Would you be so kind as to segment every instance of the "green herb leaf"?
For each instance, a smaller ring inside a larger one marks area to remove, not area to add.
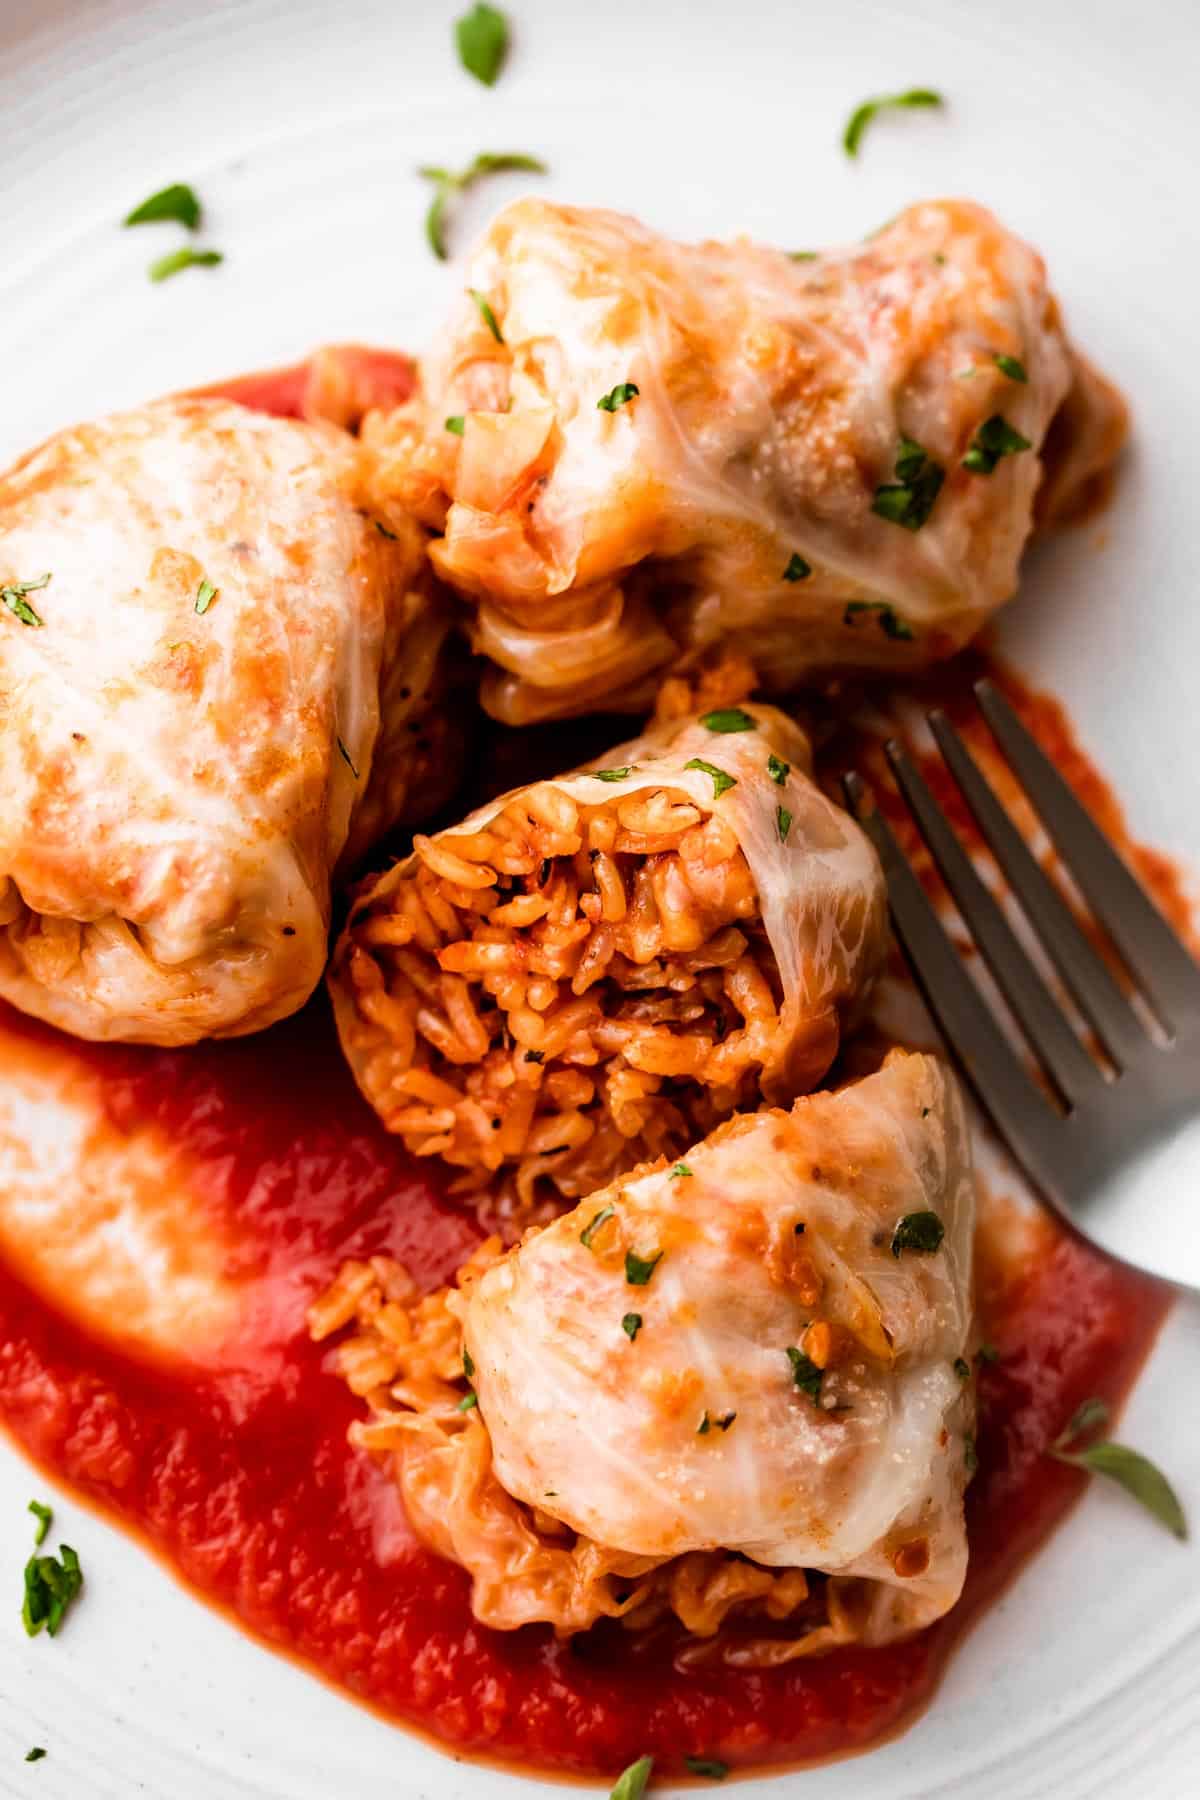
[[[670,1179],[685,1178],[692,1178],[693,1172],[689,1166],[683,1162],[677,1162],[669,1173]]]
[[[973,472],[988,475],[992,473],[1000,459],[1032,448],[1031,442],[1010,426],[1000,414],[993,414],[979,427],[962,462],[962,466]]]
[[[719,734],[733,734],[757,729],[757,721],[741,708],[717,709],[701,717],[700,723],[710,731]]]
[[[472,1390],[465,1395],[458,1403],[455,1409],[456,1411],[465,1413],[476,1408],[478,1404],[476,1393]]]
[[[624,1315],[621,1321],[621,1328],[631,1341],[635,1340],[643,1323],[643,1316],[637,1313],[630,1312]]]
[[[625,1277],[628,1285],[643,1286],[648,1284],[663,1255],[661,1250],[654,1252],[650,1257],[643,1257],[631,1250],[626,1253],[625,1262]]]
[[[526,1050],[523,1059],[525,1063],[539,1065],[543,1063],[544,1059],[544,1052],[540,1050]]]
[[[46,1757],[47,1752],[44,1747],[38,1746],[33,1746],[26,1754],[24,1759],[27,1763],[31,1763],[39,1761]]]
[[[1187,1522],[1179,1499],[1165,1476],[1152,1462],[1135,1450],[1110,1441],[1099,1441],[1078,1452],[1052,1448],[1050,1453],[1060,1462],[1107,1476],[1118,1484],[1181,1541],[1186,1541],[1188,1534]]]
[[[713,784],[714,799],[719,799],[722,794],[737,784],[737,779],[702,759],[692,758],[683,765],[686,770],[697,770],[710,776]]]
[[[787,1347],[786,1354],[791,1364],[795,1386],[808,1396],[814,1406],[819,1405],[823,1376],[823,1370],[795,1346]]]
[[[460,437],[464,436],[465,426],[465,415],[454,415],[446,418],[444,422],[444,428],[449,432]]]
[[[29,593],[45,588],[51,580],[51,575],[47,573],[36,580],[6,584],[0,587],[0,603],[23,623],[30,626],[43,627],[44,621],[26,599]]]
[[[965,1359],[960,1356],[955,1359],[953,1365],[954,1372],[960,1380],[965,1381],[969,1379],[971,1372],[970,1365]]]
[[[377,531],[386,539],[393,541],[398,541],[398,534],[392,531],[380,521],[376,518],[373,522]]]
[[[686,1756],[685,1765],[690,1773],[716,1781],[722,1781],[728,1773],[729,1766],[720,1760],[693,1756]]]
[[[639,395],[639,387],[631,382],[624,382],[616,385],[597,402],[597,409],[612,413]]]
[[[897,481],[876,487],[871,508],[876,515],[912,531],[918,530],[927,522],[944,481],[944,471],[918,444],[902,437],[897,453],[894,466]]]
[[[465,1377],[468,1381],[473,1380],[475,1373],[475,1364],[468,1350],[464,1347],[462,1358],[463,1369]]]
[[[767,771],[772,781],[778,785],[784,785],[790,772],[790,765],[772,753],[768,758]]]
[[[337,748],[350,770],[355,780],[359,780],[359,771],[352,759],[346,746],[339,735],[336,739]]]
[[[219,590],[206,578],[201,580],[197,591],[194,608],[197,614],[202,615],[206,613],[217,596]]]
[[[53,1516],[53,1512],[51,1507],[34,1499],[28,1503],[28,1511],[38,1520],[34,1540],[36,1546],[40,1546],[44,1541],[51,1527]]]
[[[618,1779],[611,1791],[610,1800],[642,1800],[653,1766],[653,1757],[644,1756],[626,1769]]]
[[[448,212],[453,199],[489,175],[508,172],[547,173],[546,165],[539,159],[523,153],[480,153],[463,171],[455,172],[438,166],[424,165],[416,170],[419,176],[434,183],[435,190],[425,217],[425,234],[434,254],[442,261],[448,257],[445,233]]]
[[[736,1410],[732,1410],[722,1415],[718,1416],[715,1422],[718,1428],[723,1432],[727,1432],[736,1418],[737,1414]]]
[[[455,38],[461,65],[478,80],[489,87],[495,84],[509,48],[509,29],[505,15],[490,5],[478,3],[455,23]]]
[[[811,565],[801,556],[793,551],[783,572],[782,579],[787,582],[794,583],[807,579],[812,573]]]
[[[964,1467],[968,1476],[972,1475],[978,1470],[978,1456],[976,1442],[973,1434],[966,1433],[963,1440],[964,1460]]]
[[[1107,1424],[1110,1416],[1110,1409],[1106,1401],[1093,1397],[1083,1402],[1072,1416],[1067,1425],[1054,1441],[1053,1449],[1065,1448],[1075,1440],[1091,1431],[1101,1429]]]
[[[776,807],[776,823],[780,843],[786,843],[792,820],[792,813],[781,805]]]
[[[995,364],[1006,377],[1013,381],[1023,385],[1028,383],[1028,375],[1022,363],[1017,358],[999,352],[994,358]]]
[[[615,1208],[610,1204],[598,1211],[587,1226],[580,1234],[580,1242],[590,1250],[596,1233],[608,1219],[614,1216]]]
[[[847,604],[843,616],[843,624],[853,627],[857,618],[866,614],[874,614],[885,637],[897,641],[914,641],[915,635],[910,626],[894,610],[889,604],[881,602],[852,601]]]
[[[975,1362],[982,1364],[996,1364],[1000,1358],[1000,1352],[995,1346],[989,1343],[982,1343],[975,1352]]]
[[[175,221],[194,231],[199,226],[201,218],[201,203],[189,184],[172,184],[152,195],[131,211],[122,222],[125,227],[164,221]]]
[[[864,133],[881,111],[920,108],[941,108],[945,103],[941,94],[931,89],[916,88],[890,95],[872,97],[864,102],[853,112],[844,130],[842,142],[845,153],[851,157],[857,156]]]
[[[904,1251],[931,1255],[939,1250],[943,1241],[945,1229],[940,1217],[934,1212],[926,1210],[904,1215],[898,1222],[894,1230],[891,1242],[891,1253],[897,1260]]]
[[[197,250],[185,246],[158,259],[149,266],[148,273],[150,280],[156,283],[161,282],[191,267],[214,267],[224,262],[223,253],[215,250]]]
[[[504,339],[493,309],[485,296],[478,290],[468,287],[466,291],[474,301],[485,323],[497,344],[504,344]]]
[[[590,772],[592,779],[611,783],[623,781],[633,772],[635,766],[628,765],[622,767]]]
[[[810,250],[800,250],[786,253],[789,259],[795,262],[807,262],[817,260],[820,253]]]
[[[69,1545],[60,1544],[59,1557],[33,1555],[25,1565],[22,1617],[27,1635],[36,1636],[45,1627],[51,1637],[56,1636],[67,1610],[82,1588],[83,1580],[77,1555]]]
[[[706,1435],[710,1433],[711,1427],[711,1422],[709,1413],[705,1409],[700,1423],[697,1429],[697,1435]]]

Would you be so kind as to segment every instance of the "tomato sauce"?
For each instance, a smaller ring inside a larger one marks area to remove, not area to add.
[[[814,1760],[867,1747],[911,1720],[931,1696],[954,1642],[1077,1498],[1084,1478],[1043,1454],[1076,1405],[1094,1393],[1116,1403],[1136,1375],[1168,1306],[1168,1291],[1098,1255],[1044,1217],[1009,1234],[1002,1205],[988,1207],[980,1244],[981,1330],[1000,1355],[980,1371],[979,1469],[967,1495],[971,1561],[964,1598],[948,1618],[908,1642],[748,1673],[714,1663],[678,1670],[679,1627],[665,1625],[639,1640],[609,1623],[568,1644],[536,1626],[503,1635],[474,1623],[465,1575],[415,1542],[387,1473],[346,1445],[347,1426],[362,1410],[306,1333],[304,1310],[349,1256],[393,1255],[428,1287],[444,1282],[477,1242],[478,1228],[443,1196],[436,1169],[407,1157],[354,1090],[322,994],[297,1017],[251,1039],[174,1051],[77,1043],[5,1010],[0,1025],[8,1057],[58,1057],[65,1076],[93,1078],[109,1125],[126,1138],[169,1142],[187,1170],[183,1203],[221,1246],[219,1276],[235,1300],[220,1332],[180,1350],[124,1340],[72,1306],[72,1294],[32,1287],[17,1256],[0,1256],[0,1420],[26,1453],[153,1547],[197,1592],[245,1628],[398,1722],[419,1726],[453,1748],[538,1767],[607,1777],[648,1752],[662,1774],[682,1772],[686,1756],[716,1757],[735,1768]],[[1115,804],[1076,746],[1061,708],[1000,677],[1101,819],[1123,837]],[[987,663],[977,655],[909,690],[922,703],[934,693],[967,723],[969,682]],[[853,757],[869,766],[878,749],[844,730],[828,746],[831,777]],[[1167,911],[1182,921],[1185,901],[1166,863],[1141,865]],[[295,371],[256,391],[256,404],[301,405]],[[100,1579],[91,1604],[106,1604]]]

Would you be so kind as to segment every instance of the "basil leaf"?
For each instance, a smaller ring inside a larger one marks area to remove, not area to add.
[[[127,227],[156,222],[175,221],[194,231],[199,226],[201,218],[201,205],[193,189],[187,184],[178,183],[170,185],[147,198],[124,218],[123,225]]]
[[[202,615],[208,611],[217,595],[219,590],[205,577],[199,584],[196,595],[194,609],[197,614]]]
[[[885,110],[942,107],[945,103],[942,95],[934,90],[915,88],[891,95],[872,97],[861,104],[852,114],[844,130],[842,141],[845,152],[851,157],[857,156],[864,133],[880,112]]]
[[[790,772],[790,765],[773,753],[768,757],[767,771],[772,781],[778,785],[784,785]]]
[[[857,617],[864,614],[876,614],[879,625],[885,636],[895,641],[915,641],[915,635],[910,626],[887,603],[877,602],[852,601],[847,604],[843,616],[843,623],[852,627]]]
[[[614,1216],[615,1208],[610,1204],[598,1211],[584,1230],[580,1233],[579,1242],[591,1250],[594,1236],[607,1220]]]
[[[597,408],[612,413],[639,395],[640,390],[637,385],[631,382],[625,382],[616,385],[597,402]]]
[[[454,415],[446,418],[444,422],[444,430],[460,437],[464,436],[465,426],[465,415]]]
[[[498,344],[504,344],[504,339],[493,309],[484,295],[478,290],[468,287],[466,291],[474,301],[487,327]]]
[[[776,807],[776,820],[779,842],[786,844],[788,835],[792,821],[792,813],[781,805]]]
[[[631,1342],[635,1340],[643,1323],[642,1315],[630,1312],[623,1316],[621,1323],[622,1330],[627,1335]]]
[[[631,1250],[626,1253],[625,1262],[625,1277],[628,1285],[647,1286],[664,1253],[660,1250],[645,1258]]]
[[[877,486],[870,509],[878,516],[912,531],[918,530],[927,522],[944,481],[944,470],[928,456],[921,446],[906,438],[902,438],[896,454],[894,469],[897,481]]]
[[[899,1221],[894,1230],[891,1242],[891,1254],[898,1259],[904,1251],[925,1254],[934,1254],[941,1248],[945,1232],[944,1224],[935,1212],[924,1210],[905,1215]]]
[[[490,5],[478,4],[455,23],[455,37],[459,58],[463,67],[485,86],[495,85],[509,47],[509,31],[506,16]]]
[[[994,358],[995,364],[1005,376],[1011,380],[1020,384],[1028,384],[1028,375],[1022,363],[1017,358],[999,352]]]
[[[801,556],[793,551],[783,572],[782,579],[787,582],[794,583],[801,581],[812,575],[811,565]]]
[[[26,1754],[24,1759],[26,1763],[31,1763],[39,1761],[46,1757],[47,1752],[44,1747],[38,1746],[33,1746]]]
[[[703,716],[700,721],[709,731],[720,734],[733,734],[757,729],[757,720],[740,708],[728,708],[713,711]]]
[[[158,259],[149,266],[148,273],[150,280],[159,283],[190,267],[214,267],[224,262],[223,253],[213,250],[196,250],[186,246]]]
[[[823,1370],[797,1347],[791,1346],[786,1349],[786,1354],[790,1362],[795,1386],[807,1396],[815,1406],[819,1404],[823,1377]]]
[[[722,1781],[728,1773],[729,1766],[720,1760],[693,1756],[686,1756],[685,1765],[690,1773],[716,1781]]]
[[[26,596],[30,593],[45,588],[51,580],[51,575],[47,573],[35,580],[6,584],[0,587],[0,603],[23,623],[29,626],[42,627],[45,622],[27,600]]]
[[[355,780],[359,780],[359,771],[352,759],[346,746],[339,735],[336,739],[337,748],[350,770]]]
[[[694,769],[709,775],[713,783],[714,799],[719,799],[722,794],[737,784],[737,779],[702,759],[692,758],[684,764],[685,771]]]
[[[644,1756],[626,1769],[618,1779],[611,1791],[610,1800],[642,1800],[653,1766],[653,1757]]]
[[[35,1532],[34,1542],[36,1546],[40,1546],[44,1541],[51,1527],[53,1516],[51,1507],[36,1500],[30,1500],[27,1510],[36,1517],[38,1522]]]
[[[686,1178],[692,1178],[693,1172],[689,1166],[683,1162],[678,1162],[669,1173],[669,1179]]]
[[[1031,442],[1010,426],[1000,414],[993,414],[979,427],[962,462],[962,466],[973,472],[990,475],[1000,459],[1032,448]]]
[[[612,783],[623,781],[632,773],[635,768],[634,764],[621,767],[589,772],[592,779]]]
[[[1100,1441],[1079,1452],[1069,1452],[1055,1448],[1050,1453],[1061,1462],[1106,1476],[1118,1484],[1181,1541],[1187,1541],[1188,1529],[1181,1503],[1167,1479],[1155,1465],[1137,1451],[1111,1441]]]

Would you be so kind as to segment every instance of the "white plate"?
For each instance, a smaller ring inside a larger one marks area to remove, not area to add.
[[[393,0],[5,0],[1,8],[0,460],[70,420],[201,380],[285,361],[325,339],[420,345],[456,281],[423,247],[417,162],[465,160],[479,148],[532,150],[552,163],[551,194],[635,211],[682,236],[747,232],[796,246],[856,237],[918,196],[959,192],[985,201],[1044,250],[1077,338],[1131,393],[1138,431],[1115,510],[1099,523],[1037,551],[1005,630],[1022,666],[1064,694],[1144,837],[1199,864],[1200,581],[1196,196],[1200,174],[1193,77],[1200,30],[1189,0],[1104,0],[1085,9],[1024,0],[994,6],[855,0],[745,0],[705,9],[692,0],[508,0],[520,35],[507,75],[491,93],[461,74],[450,48],[450,21],[468,2],[414,8]],[[354,1707],[197,1604],[124,1538],[63,1499],[59,1520],[86,1549],[92,1593],[60,1640],[25,1642],[17,1622],[26,1498],[47,1485],[0,1445],[0,1590],[12,1603],[0,1636],[0,1793],[59,1797],[323,1800],[352,1794],[484,1800],[518,1791],[513,1777],[453,1761]],[[907,1735],[863,1760],[760,1782],[754,1796],[1035,1797],[1196,1794],[1200,1741],[1200,1563],[1115,1495],[1095,1491],[960,1651],[932,1711]],[[1167,1464],[1200,1524],[1200,1308],[1179,1305],[1127,1412],[1125,1435]],[[151,287],[143,270],[172,234],[122,233],[115,222],[148,191],[182,178],[199,187],[225,267]],[[916,82],[944,89],[952,109],[881,122],[855,166],[837,148],[844,116],[863,95]],[[473,197],[455,236],[459,246],[520,183],[513,179]],[[20,1760],[33,1742],[51,1753],[29,1769]],[[563,1793],[524,1778],[521,1792]]]

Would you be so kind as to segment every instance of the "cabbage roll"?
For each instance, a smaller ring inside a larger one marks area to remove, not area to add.
[[[790,1098],[819,1081],[835,1056],[845,1015],[862,998],[886,951],[886,903],[879,863],[858,826],[813,785],[808,737],[774,707],[748,704],[658,726],[589,767],[516,790],[434,837],[416,836],[412,854],[362,890],[331,964],[331,986],[342,1044],[362,1090],[384,1122],[418,1155],[436,1155],[465,1172],[461,1187],[481,1189],[498,1173],[512,1179],[492,1194],[525,1213],[550,1192],[577,1197],[648,1157],[674,1153],[740,1106]]]
[[[730,1121],[680,1159],[615,1182],[502,1256],[487,1244],[451,1290],[418,1301],[399,1270],[349,1264],[310,1318],[318,1337],[357,1317],[359,1329],[336,1353],[342,1373],[369,1402],[372,1417],[351,1427],[355,1443],[390,1455],[412,1523],[431,1545],[469,1570],[476,1615],[503,1629],[539,1620],[573,1633],[608,1615],[638,1627],[671,1611],[700,1639],[736,1625],[710,1648],[727,1661],[764,1665],[850,1643],[881,1644],[927,1625],[955,1604],[968,1561],[962,1497],[974,1463],[972,1242],[975,1204],[965,1112],[953,1080],[933,1058],[894,1051],[877,1073],[842,1089]]]
[[[5,718],[0,744],[0,994],[22,1009],[82,1037],[172,1045],[259,1029],[299,1007],[319,980],[326,956],[331,872],[394,822],[436,802],[453,759],[447,721],[435,702],[449,617],[429,575],[421,530],[409,520],[381,526],[365,511],[359,445],[338,429],[267,417],[222,400],[175,399],[57,435],[0,477],[0,673]]]
[[[431,551],[437,570],[474,604],[474,644],[492,663],[483,703],[511,724],[615,705],[648,709],[658,677],[730,640],[752,660],[769,692],[832,670],[912,667],[959,649],[1012,593],[1047,464],[1052,511],[1061,514],[1121,444],[1126,414],[1117,394],[1073,354],[1040,257],[979,206],[953,201],[916,204],[862,244],[821,254],[787,253],[747,243],[680,245],[619,214],[525,199],[501,212],[470,262],[465,293],[423,365],[423,399],[366,423],[381,506],[412,509],[440,534]]]

